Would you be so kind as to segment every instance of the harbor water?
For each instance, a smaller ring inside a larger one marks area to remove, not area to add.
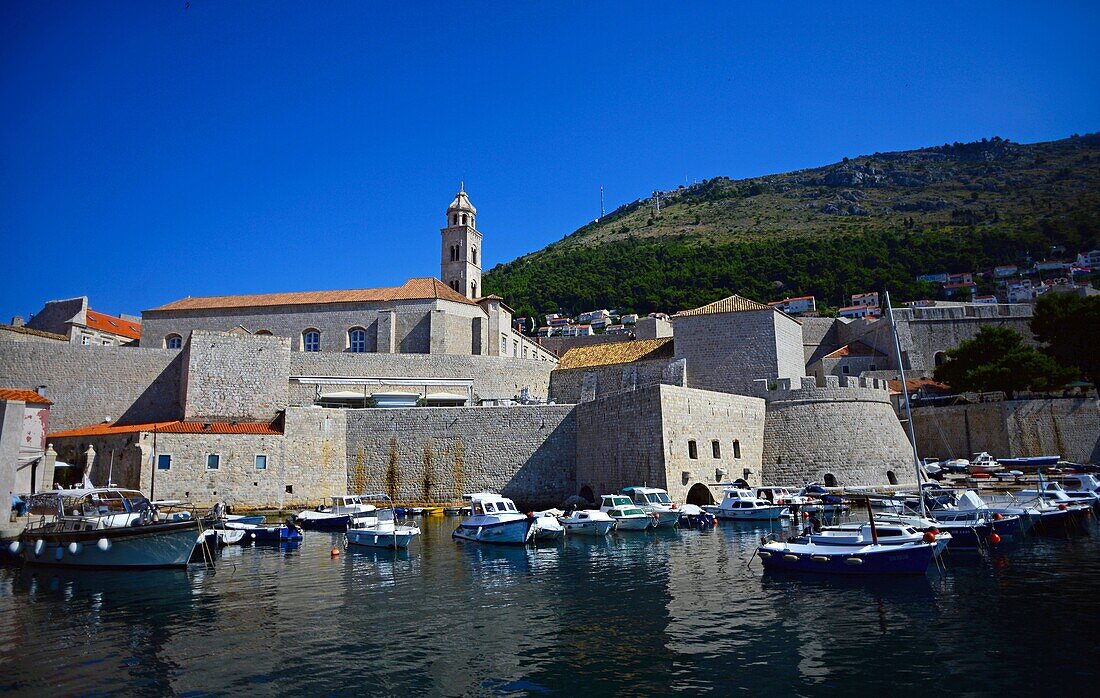
[[[186,571],[98,572],[0,567],[0,692],[29,695],[111,696],[116,695],[660,695],[678,693],[801,695],[871,694],[1074,695],[1095,689],[1100,633],[1100,536],[1091,522],[1089,534],[1070,538],[1029,538],[990,555],[948,555],[947,569],[916,578],[828,578],[764,574],[752,555],[763,529],[725,523],[712,530],[616,534],[602,541],[577,537],[556,546],[524,549],[453,543],[450,534],[458,519],[435,517],[422,520],[423,535],[408,552],[348,550],[332,557],[343,536],[309,531],[299,547],[228,547],[218,553],[214,570],[193,566]]]

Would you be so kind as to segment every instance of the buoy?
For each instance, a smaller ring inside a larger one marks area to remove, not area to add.
[[[1063,503],[1058,505],[1059,510],[1066,510],[1067,508],[1066,504]]]
[[[106,538],[100,538],[97,542],[97,548],[102,551],[105,552],[109,551],[111,547],[111,542]]]
[[[1004,516],[1000,513],[995,513],[993,518],[995,519],[993,520],[1003,520]]]
[[[809,518],[809,513],[807,512],[802,512],[802,517],[804,520],[808,520]]]
[[[9,545],[9,549],[12,555],[17,555],[21,552],[22,548],[22,544],[18,541],[11,541],[13,542]]]
[[[339,548],[334,546],[331,550],[331,557],[336,558],[334,557],[338,557],[341,553],[339,549]]]
[[[254,533],[250,533],[251,540],[256,538],[256,534],[253,532]]]
[[[36,539],[34,546],[34,553],[35,557],[39,557],[41,555],[44,548],[44,541],[41,539]]]
[[[923,538],[924,542],[929,543],[935,542],[936,538],[936,533],[931,530],[924,532]]]
[[[79,554],[82,550],[82,545],[74,541],[68,545],[68,552],[73,555]]]
[[[991,544],[996,545],[1000,543],[1002,539],[998,533],[994,532],[990,534],[990,539]]]

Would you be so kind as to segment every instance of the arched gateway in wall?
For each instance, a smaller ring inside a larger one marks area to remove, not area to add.
[[[686,503],[701,506],[714,504],[714,499],[709,487],[702,483],[695,483],[688,491],[686,499]]]

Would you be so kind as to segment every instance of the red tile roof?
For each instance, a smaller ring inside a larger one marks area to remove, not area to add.
[[[52,405],[53,403],[48,399],[40,395],[35,390],[23,389],[0,388],[0,400],[13,400],[22,401],[29,404],[35,404]]]
[[[474,301],[455,291],[437,279],[429,277],[408,279],[402,286],[393,287],[351,290],[314,291],[184,298],[144,312],[184,311],[188,310],[278,306],[365,302],[386,302],[400,300],[442,299],[476,306]]]
[[[838,358],[846,356],[856,356],[873,357],[886,356],[883,352],[875,348],[860,341],[856,341],[842,347],[828,354],[824,358]]]
[[[944,384],[928,378],[923,378],[919,379],[906,379],[906,387],[909,393],[913,394],[923,389],[928,393],[939,394],[947,394],[949,390],[948,386]],[[900,380],[887,380],[890,395],[899,395],[902,393]]]
[[[139,322],[127,320],[88,309],[86,313],[86,326],[92,329],[133,339],[140,339],[141,333],[141,326]]]
[[[282,433],[274,424],[264,423],[219,423],[187,422],[186,421],[172,421],[127,425],[107,424],[99,424],[48,434],[49,438],[115,435],[142,432],[152,432],[182,434],[233,434],[278,435]]]

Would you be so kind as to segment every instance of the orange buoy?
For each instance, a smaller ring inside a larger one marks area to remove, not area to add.
[[[931,543],[936,541],[936,534],[933,530],[929,530],[924,533],[923,538],[924,542]]]
[[[998,533],[994,532],[990,534],[990,539],[991,544],[996,545],[1000,543],[1002,539]]]
[[[993,520],[1003,520],[1004,516],[1000,513],[995,513],[993,518],[995,519]]]
[[[338,547],[334,546],[331,550],[331,557],[335,558],[339,556],[341,552]]]

